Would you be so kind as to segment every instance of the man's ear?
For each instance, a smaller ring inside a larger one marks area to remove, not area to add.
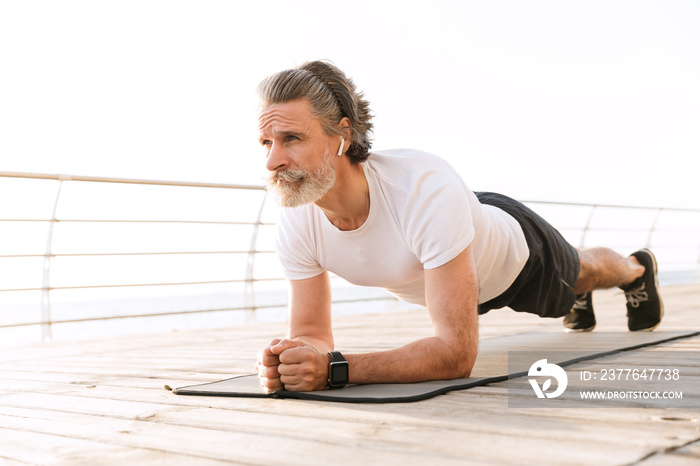
[[[352,137],[353,129],[352,124],[347,117],[343,117],[338,124],[337,127],[338,130],[342,131],[342,135],[346,141],[352,141]]]

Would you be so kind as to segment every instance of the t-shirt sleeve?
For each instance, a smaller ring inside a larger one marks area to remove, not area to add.
[[[291,280],[300,280],[314,277],[324,272],[317,259],[316,249],[314,245],[311,224],[303,229],[302,224],[311,222],[311,219],[307,217],[306,212],[302,212],[292,209],[283,209],[277,229],[277,238],[276,243],[277,255],[287,278]]]
[[[432,269],[443,265],[456,257],[471,243],[475,235],[471,204],[478,201],[474,195],[466,186],[459,175],[446,162],[427,169],[414,179],[409,198],[404,210],[406,236],[410,247],[426,269]]]

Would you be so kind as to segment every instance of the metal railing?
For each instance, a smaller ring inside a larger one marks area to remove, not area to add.
[[[50,216],[46,218],[0,218],[0,225],[21,222],[40,222],[48,225],[43,253],[18,254],[6,253],[0,248],[0,259],[42,259],[41,286],[4,288],[0,282],[0,293],[41,292],[40,319],[0,324],[0,328],[41,326],[43,339],[51,338],[52,325],[58,324],[131,318],[167,316],[226,311],[248,311],[285,306],[286,302],[256,303],[256,284],[267,282],[284,282],[281,274],[269,277],[256,276],[256,260],[260,255],[274,255],[274,247],[259,250],[258,241],[261,227],[274,227],[274,221],[264,221],[267,199],[264,187],[247,185],[133,179],[26,173],[0,172],[0,178],[41,180],[57,183]],[[253,191],[259,193],[260,199],[255,219],[246,221],[231,220],[128,218],[63,218],[58,213],[64,199],[62,192],[66,183],[88,183],[214,189],[229,191]],[[690,275],[696,278],[700,269],[700,210],[595,204],[531,201],[523,201],[536,211],[549,208],[579,211],[569,216],[571,225],[557,225],[571,243],[581,247],[590,246],[592,233],[644,234],[646,246],[658,249],[681,250],[683,257],[690,258],[677,266],[689,270]],[[148,224],[230,226],[243,226],[252,228],[250,235],[243,243],[248,246],[233,250],[87,252],[71,252],[57,253],[54,249],[54,229],[57,224]],[[141,283],[102,283],[98,284],[52,285],[53,261],[59,258],[91,258],[163,256],[184,256],[189,255],[227,255],[246,256],[244,277],[239,279],[164,281]],[[91,290],[95,289],[207,285],[240,284],[244,286],[243,298],[239,305],[200,309],[183,309],[152,313],[135,313],[56,319],[52,315],[52,292],[63,290]],[[631,212],[641,213],[647,219],[644,225],[601,226],[596,224],[596,218],[603,211],[623,211],[628,218]],[[355,296],[345,299],[334,299],[335,304],[370,301],[393,300],[389,295]],[[674,240],[667,244],[659,243],[656,239],[673,232],[692,238],[684,244]],[[681,215],[687,217],[687,223],[671,227],[663,225],[668,215],[676,216]],[[637,238],[629,247],[640,247]],[[547,213],[540,212],[548,219]],[[619,244],[618,248],[628,246]]]
[[[538,206],[552,206],[585,208],[589,212],[585,217],[585,223],[583,227],[558,227],[562,230],[578,230],[582,234],[577,244],[578,249],[592,246],[586,242],[591,231],[628,232],[645,231],[645,239],[643,246],[649,248],[656,247],[689,249],[697,253],[694,260],[696,265],[700,270],[700,209],[682,208],[637,206],[612,204],[588,204],[584,203],[522,200],[522,202],[537,210]],[[602,227],[593,225],[594,218],[601,210],[624,211],[635,211],[649,214],[652,219],[649,225],[643,228],[623,226]],[[658,232],[671,233],[683,233],[695,235],[690,243],[653,243],[655,236]],[[665,214],[681,214],[686,216],[690,222],[685,224],[681,227],[677,226],[673,228],[665,227],[660,227]],[[638,242],[635,247],[641,247]]]
[[[256,284],[267,282],[285,282],[281,273],[271,277],[258,277],[255,272],[256,258],[261,255],[274,255],[274,248],[258,249],[258,237],[260,228],[274,226],[274,222],[263,221],[267,197],[265,187],[236,184],[189,182],[46,174],[6,172],[0,172],[0,178],[43,180],[57,183],[50,216],[46,218],[0,218],[0,224],[27,222],[39,222],[48,224],[43,253],[23,254],[4,253],[0,249],[0,259],[22,259],[39,258],[44,260],[41,272],[41,286],[6,288],[0,282],[0,293],[41,292],[41,312],[39,320],[32,319],[20,322],[0,323],[0,328],[41,326],[43,339],[51,339],[53,325],[130,318],[157,317],[230,311],[253,311],[286,306],[286,302],[256,303]],[[255,220],[249,221],[195,220],[191,219],[77,218],[61,217],[58,212],[63,200],[62,194],[65,183],[110,183],[128,185],[141,185],[184,188],[194,188],[254,191],[260,193],[260,202]],[[222,226],[247,226],[252,228],[250,237],[240,244],[247,244],[247,248],[229,250],[163,251],[129,252],[78,252],[58,253],[54,251],[54,226],[61,224],[166,224]],[[234,279],[184,281],[152,281],[145,283],[118,283],[80,284],[64,286],[53,285],[53,261],[59,258],[99,258],[139,256],[173,256],[232,255],[246,256],[244,278]],[[88,290],[117,288],[182,287],[192,285],[219,285],[224,284],[240,284],[244,286],[243,297],[239,305],[199,309],[170,310],[165,312],[152,312],[103,315],[88,317],[55,319],[52,313],[52,293],[56,291],[75,290]],[[333,299],[336,304],[394,300],[386,295]]]

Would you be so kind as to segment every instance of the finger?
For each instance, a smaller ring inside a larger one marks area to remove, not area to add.
[[[286,350],[279,354],[279,360],[281,364],[297,364],[314,362],[314,360],[318,352],[312,346],[297,346],[286,349]]]
[[[303,392],[314,391],[322,389],[324,387],[319,387],[315,385],[315,382],[304,379],[305,378],[293,377],[288,379],[284,377],[281,377],[280,380],[283,384],[284,389],[290,391]]]
[[[303,363],[301,364],[282,364],[277,368],[280,375],[280,380],[284,385],[286,390],[291,388],[292,386],[294,391],[309,391],[321,389],[326,385],[326,376],[316,371],[313,364]]]
[[[275,365],[279,364],[278,355],[273,353],[270,349],[272,347],[268,346],[257,353],[257,363],[262,364],[267,366],[271,365]]]
[[[274,354],[266,355],[262,354],[258,360],[258,364],[260,364],[267,367],[271,366],[275,366],[280,364],[279,356]]]
[[[302,374],[295,374],[291,375],[281,375],[279,379],[282,384],[284,385],[285,389],[289,386],[290,387],[299,386],[303,384],[307,383]]]
[[[284,339],[279,341],[276,345],[270,347],[270,351],[274,354],[279,355],[283,352],[291,348],[306,346],[304,342],[297,340]]]
[[[279,339],[276,339],[272,340],[271,344],[264,348],[262,352],[262,354],[267,355],[271,355],[276,354],[270,349],[274,346],[278,345],[281,340]]]
[[[257,353],[257,357],[258,361],[262,361],[263,356],[270,356],[275,354],[269,349],[273,346],[277,345],[281,340],[282,339],[276,338],[272,340],[271,340],[269,345],[267,346]]]
[[[259,381],[261,387],[264,392],[269,394],[270,393],[278,391],[283,389],[284,387],[280,379],[279,378],[271,379],[261,377]]]
[[[280,365],[276,367],[280,376],[292,376],[298,373],[300,368],[298,364],[280,364]]]
[[[281,364],[276,366],[277,372],[283,383],[298,383],[304,380],[310,379],[313,375],[313,370],[308,364]]]
[[[262,366],[257,366],[257,371],[259,376],[263,378],[274,379],[278,379],[280,376],[278,369],[279,366],[272,366],[268,367]]]
[[[304,392],[313,391],[312,389],[307,387],[307,385],[300,383],[293,384],[289,383],[291,384],[284,384],[284,389],[288,391],[300,392]]]

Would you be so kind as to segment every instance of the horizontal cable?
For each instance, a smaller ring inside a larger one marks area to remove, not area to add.
[[[686,250],[691,252],[700,249],[700,245],[687,245],[665,244],[657,244],[652,241],[649,246],[654,252],[664,250],[662,251],[677,250],[675,251]],[[605,248],[616,250],[640,248],[639,244],[632,245],[631,243],[608,243],[605,244]],[[596,247],[597,242],[589,243],[592,240],[587,240],[585,248]]]
[[[167,252],[137,252],[115,253],[81,253],[49,254],[31,254],[9,255],[0,255],[0,258],[14,258],[59,257],[85,257],[116,256],[135,256],[158,255],[195,255],[218,254],[271,254],[277,252],[270,250],[261,250],[257,251],[201,251]]]
[[[627,233],[636,232],[640,232],[649,233],[652,229],[651,227],[645,228],[617,227],[580,227],[556,226],[558,230],[574,231],[601,232],[623,232]],[[663,228],[659,227],[657,228],[653,228],[653,233],[689,233],[700,232],[700,228]]]
[[[97,182],[104,183],[131,184],[165,186],[188,187],[217,188],[245,190],[256,190],[263,191],[267,188],[263,186],[255,185],[227,184],[223,183],[192,182],[157,180],[132,179],[109,177],[81,176],[77,175],[55,174],[46,174],[15,172],[0,172],[0,177],[50,180],[63,181]]]
[[[167,223],[190,224],[207,224],[220,225],[269,226],[275,226],[277,223],[265,222],[245,222],[223,221],[188,220],[157,220],[119,219],[38,219],[0,219],[0,222],[42,222],[65,223]]]
[[[700,213],[700,209],[690,208],[664,207],[637,206],[633,205],[598,204],[571,202],[544,201],[522,200],[520,202],[527,204],[549,205],[572,206],[594,208],[604,208],[625,209],[642,210],[661,211],[684,212],[691,212]]]
[[[167,286],[195,285],[216,284],[247,283],[262,282],[283,281],[287,279],[283,278],[256,278],[254,279],[226,280],[216,281],[188,282],[157,283],[137,284],[125,284],[103,285],[91,285],[69,286],[59,287],[8,289],[0,289],[0,292],[36,291],[68,290],[79,289],[113,288],[138,287]]]
[[[243,311],[247,310],[254,311],[258,309],[266,309],[286,307],[287,303],[281,303],[266,305],[248,306],[208,309],[179,311],[175,311],[159,313],[125,315],[98,317],[77,319],[53,320],[50,322],[34,322],[0,325],[0,328],[4,328],[28,326],[33,326],[49,324],[79,323],[84,322],[113,320],[116,319],[139,318],[152,317],[160,317],[191,314],[197,314],[215,312],[238,311]],[[381,301],[396,301],[396,298],[389,296],[379,296],[381,297],[337,300],[333,301],[334,304],[346,304],[362,302]]]

